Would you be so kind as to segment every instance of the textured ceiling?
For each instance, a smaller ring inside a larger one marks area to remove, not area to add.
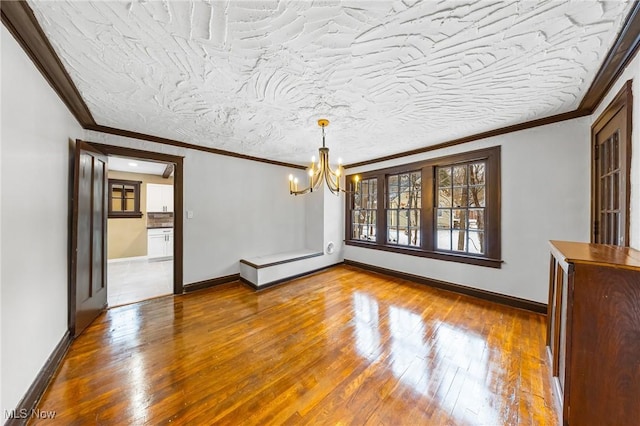
[[[624,1],[402,1],[222,1],[206,2],[166,1],[118,2],[28,1],[98,124],[285,162],[303,163],[316,153],[322,137],[315,120],[326,116],[331,122],[326,135],[333,159],[340,155],[347,164],[409,150],[576,109],[616,36],[631,5]]]

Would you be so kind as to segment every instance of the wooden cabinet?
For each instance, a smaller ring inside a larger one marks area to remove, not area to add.
[[[169,258],[173,256],[173,228],[158,228],[156,229],[147,229],[148,236],[147,255],[149,259],[158,259]]]
[[[563,425],[637,425],[640,418],[640,252],[632,249],[607,245],[551,241],[550,284],[547,323],[547,347],[551,362],[554,388],[562,406]]]
[[[149,184],[146,185],[146,212],[173,212],[173,185],[155,184]]]

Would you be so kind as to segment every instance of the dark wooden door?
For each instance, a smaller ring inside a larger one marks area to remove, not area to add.
[[[624,229],[626,220],[625,210],[624,189],[625,182],[621,167],[624,151],[620,143],[620,129],[617,122],[612,122],[596,135],[597,142],[596,149],[596,176],[597,182],[595,198],[595,203],[597,207],[596,216],[596,222],[594,228],[594,242],[621,246],[625,245],[625,234]]]
[[[73,221],[72,256],[72,274],[70,295],[70,331],[73,336],[79,335],[107,306],[106,242],[107,206],[106,186],[107,182],[107,156],[88,144],[78,141],[76,146],[74,176]]]
[[[629,86],[627,95],[626,86],[592,127],[593,143],[592,219],[593,225],[592,242],[597,243],[624,246],[629,246],[629,202],[630,190],[629,173],[631,153],[630,136],[630,113],[631,105],[626,102],[631,95]]]

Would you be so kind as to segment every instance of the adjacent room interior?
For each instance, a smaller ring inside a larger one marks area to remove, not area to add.
[[[431,425],[600,424],[633,425],[640,416],[640,130],[640,58],[640,3],[631,1],[424,1],[378,0],[370,2],[220,1],[81,2],[1,1],[0,294],[0,404],[5,424],[38,424],[52,419],[62,424],[427,424]]]
[[[110,156],[108,162],[108,197],[107,248],[108,258],[107,279],[108,285],[107,302],[109,307],[117,306],[173,293],[173,176],[174,164],[157,162],[142,161],[138,159]]]

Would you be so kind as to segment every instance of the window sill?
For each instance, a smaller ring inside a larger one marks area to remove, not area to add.
[[[387,245],[381,245],[371,242],[352,240],[346,240],[344,244],[359,247],[397,253],[414,256],[454,262],[473,265],[500,269],[503,261],[499,259],[493,259],[461,254],[440,252],[430,251],[412,248]]]
[[[120,213],[113,213],[113,212],[108,214],[108,218],[110,219],[115,218],[141,218],[144,214],[140,212]]]

